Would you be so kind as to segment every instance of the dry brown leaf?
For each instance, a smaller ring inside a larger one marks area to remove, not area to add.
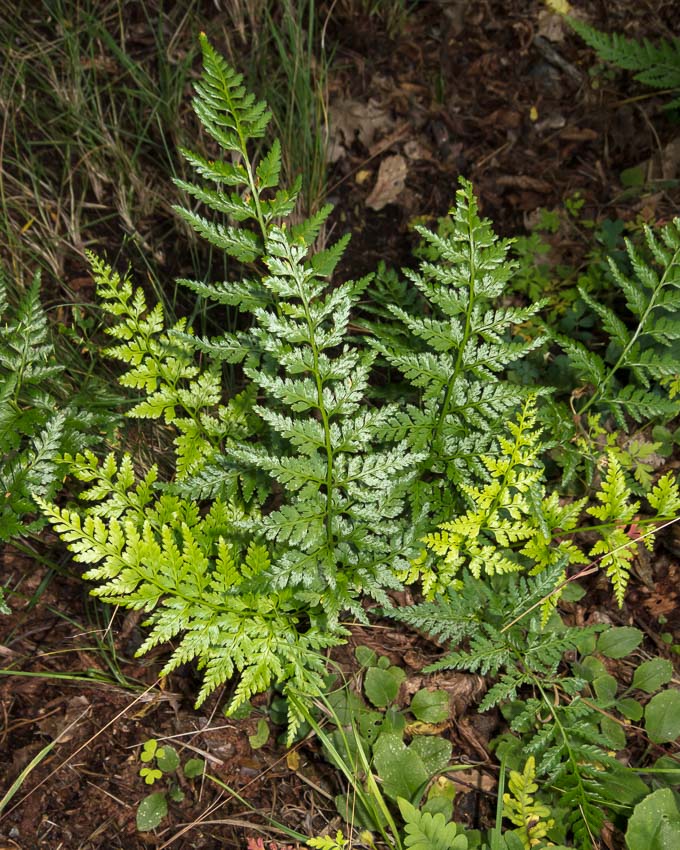
[[[83,695],[72,697],[67,703],[63,715],[52,715],[36,721],[37,726],[43,734],[60,743],[66,743],[74,737],[78,723],[90,709],[90,701]]]
[[[329,144],[328,159],[332,162],[341,158],[356,140],[369,150],[380,136],[386,136],[394,127],[394,122],[387,111],[371,99],[366,104],[353,100],[346,100],[334,103],[329,107],[330,125],[331,129]]]
[[[416,161],[419,160],[432,160],[432,155],[429,149],[424,146],[421,142],[416,139],[412,139],[404,145],[404,152],[408,159]]]
[[[376,211],[395,201],[404,188],[407,174],[407,163],[402,155],[393,155],[386,158],[381,162],[375,186],[366,200],[366,205]]]
[[[546,9],[539,11],[538,20],[538,35],[542,36],[550,41],[558,43],[564,41],[565,35],[565,24],[562,16]]]

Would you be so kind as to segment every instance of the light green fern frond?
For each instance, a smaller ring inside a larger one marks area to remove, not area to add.
[[[524,849],[529,850],[542,841],[555,823],[554,818],[550,818],[551,812],[549,807],[533,799],[538,789],[536,781],[535,758],[531,755],[526,762],[523,772],[511,771],[508,784],[509,791],[503,795],[503,816],[517,827],[516,833],[520,836]]]
[[[404,823],[405,834],[404,845],[410,850],[468,850],[468,839],[463,833],[462,827],[453,822],[447,822],[441,811],[433,815],[426,812],[422,812],[405,799],[398,797],[398,804]]]

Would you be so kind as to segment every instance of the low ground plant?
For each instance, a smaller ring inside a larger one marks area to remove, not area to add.
[[[451,756],[449,743],[437,735],[404,741],[404,715],[389,708],[402,675],[377,658],[365,658],[364,692],[373,709],[346,698],[352,736],[329,737],[347,781],[361,760],[361,786],[394,842],[412,848],[520,848],[554,842],[594,848],[607,822],[633,833],[657,811],[659,828],[673,818],[671,800],[640,810],[657,791],[637,773],[672,771],[646,752],[633,763],[627,745],[629,731],[673,759],[679,730],[672,719],[679,700],[663,658],[644,668],[621,693],[600,658],[623,658],[639,646],[639,634],[574,624],[558,609],[560,596],[573,591],[574,575],[602,571],[613,591],[613,605],[624,606],[635,552],[680,513],[678,482],[672,473],[632,479],[633,463],[623,450],[633,429],[666,426],[678,415],[680,271],[680,220],[647,231],[642,249],[627,243],[628,268],[609,266],[626,305],[621,310],[581,293],[602,324],[599,352],[538,322],[544,304],[507,298],[516,268],[506,241],[480,216],[472,186],[462,179],[448,223],[437,232],[420,227],[419,264],[391,280],[396,299],[381,302],[371,278],[344,281],[337,273],[348,236],[321,250],[317,238],[331,207],[294,221],[301,184],[283,185],[281,144],[262,145],[271,114],[244,86],[242,77],[201,37],[204,70],[194,98],[195,114],[220,155],[183,152],[197,179],[176,181],[193,201],[176,211],[195,231],[238,264],[239,273],[223,281],[181,280],[192,298],[241,315],[236,329],[207,336],[168,316],[108,262],[90,254],[92,272],[113,343],[106,353],[123,365],[120,383],[135,396],[131,417],[162,421],[171,435],[171,464],[143,468],[130,451],[103,457],[91,449],[67,451],[57,458],[83,486],[79,504],[58,502],[50,491],[34,497],[105,602],[144,612],[149,632],[139,654],[170,641],[174,647],[163,673],[194,661],[204,675],[197,705],[226,681],[233,681],[229,711],[235,712],[255,695],[276,685],[286,701],[289,742],[314,717],[309,708],[327,693],[327,653],[348,638],[350,620],[367,623],[375,610],[437,636],[449,648],[432,669],[475,670],[492,681],[481,708],[503,710],[510,730],[497,746],[509,771],[508,798],[499,803],[496,827],[486,836],[453,823],[427,784]],[[522,363],[537,355],[562,358],[565,390],[522,378]],[[392,593],[413,584],[424,600],[410,608],[395,608]],[[415,694],[411,714],[439,717],[437,699]],[[599,452],[595,424],[617,437]],[[238,392],[227,393],[226,365],[237,370]],[[419,768],[418,786],[405,788],[403,771]],[[361,305],[378,298],[377,311]]]

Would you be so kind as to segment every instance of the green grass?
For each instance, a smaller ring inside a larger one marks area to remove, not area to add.
[[[0,132],[4,168],[0,180],[0,227],[5,233],[5,257],[17,281],[25,280],[39,265],[63,286],[84,248],[100,249],[120,242],[121,229],[128,234],[126,254],[147,267],[150,280],[159,281],[162,270],[188,260],[171,255],[180,230],[192,264],[204,263],[185,228],[176,221],[170,206],[178,198],[170,180],[181,162],[175,151],[185,140],[188,86],[197,52],[195,0],[168,15],[155,15],[147,4],[138,4],[139,22],[124,21],[122,0],[100,3],[90,0],[60,0],[35,4],[21,0],[15,15],[0,29],[0,49],[5,59],[0,77],[0,102],[4,116]]]
[[[4,58],[0,78],[0,150],[4,167],[0,173],[0,230],[4,236],[2,254],[16,281],[28,281],[38,266],[62,287],[79,274],[80,258],[88,247],[99,252],[121,244],[121,230],[127,235],[121,254],[111,260],[134,264],[172,313],[178,296],[172,277],[228,276],[224,258],[214,254],[173,213],[171,207],[182,199],[171,178],[186,174],[178,149],[189,142],[195,147],[197,131],[190,107],[190,91],[198,56],[198,29],[218,27],[199,13],[198,0],[172,6],[162,15],[149,4],[124,5],[123,0],[63,0],[35,2],[20,0],[15,14],[0,27],[0,51]],[[315,0],[251,0],[229,7],[226,27],[222,15],[219,36],[238,66],[270,102],[284,147],[284,167],[287,181],[302,175],[305,214],[319,207],[326,192],[326,88],[328,65]]]

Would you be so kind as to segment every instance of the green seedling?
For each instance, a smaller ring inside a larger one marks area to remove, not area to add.
[[[136,818],[137,828],[140,832],[147,832],[157,828],[168,813],[168,801],[180,803],[186,795],[178,783],[178,772],[181,765],[180,756],[174,748],[167,745],[159,746],[156,739],[150,739],[144,742],[139,758],[143,765],[138,772],[146,785],[153,786],[159,781],[165,779],[165,789],[151,793],[142,799],[138,806]],[[192,779],[202,775],[206,766],[202,759],[189,758],[182,767],[182,774],[187,779]]]

